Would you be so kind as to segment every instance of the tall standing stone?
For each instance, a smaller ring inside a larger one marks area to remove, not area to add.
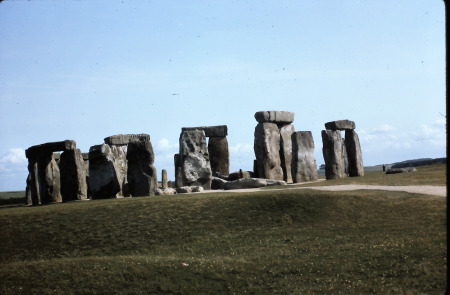
[[[342,138],[342,151],[344,163],[344,170],[347,177],[349,175],[348,170],[348,160],[345,144],[345,140],[346,139]]]
[[[167,172],[164,168],[162,171],[162,173],[161,184],[162,188],[167,188],[168,186]]]
[[[292,183],[293,181],[291,168],[292,158],[292,138],[291,140],[292,135],[295,131],[293,124],[289,124],[283,126],[279,128],[280,132],[280,157],[281,165],[283,172],[283,180],[288,183]]]
[[[212,174],[206,140],[205,132],[202,130],[186,130],[181,133],[180,138],[180,157],[182,180],[183,186],[202,186],[206,191],[211,189]]]
[[[93,199],[105,198],[122,197],[121,188],[114,164],[114,156],[110,146],[106,144],[96,145],[91,147],[89,151],[89,176],[88,181],[89,185],[89,189]]]
[[[174,155],[175,177],[175,188],[182,187],[183,185],[182,178],[183,180],[181,164],[181,160],[180,153],[179,155],[178,153]]]
[[[327,130],[323,130],[322,133],[323,150],[323,154],[325,162],[325,171],[326,179],[339,179],[345,177],[345,168],[343,155],[342,150],[342,139],[340,131]]]
[[[213,173],[219,170],[222,175],[229,175],[229,153],[227,137],[209,137],[208,148],[209,157],[210,161],[211,169]]]
[[[277,124],[273,123],[260,123],[255,127],[254,138],[254,148],[257,164],[257,171],[258,177],[262,178],[279,180],[283,180],[283,171],[281,167],[280,152],[280,133]]]
[[[85,164],[83,158],[83,156],[79,149],[75,149],[62,152],[60,159],[60,163],[59,165],[61,177],[61,191],[62,197],[64,201],[73,200],[87,200],[87,189]]]
[[[128,144],[127,161],[128,159],[128,178],[129,190],[132,196],[153,196],[158,188],[157,175],[156,169],[153,165],[155,159],[153,149],[150,141],[131,140]]]
[[[357,134],[354,130],[345,130],[345,145],[347,153],[348,161],[348,172],[350,177],[359,176],[364,176],[364,170],[363,165],[362,154],[359,141],[359,138]]]
[[[292,158],[292,174],[293,182],[296,183],[310,181],[314,181],[318,179],[318,174],[316,161],[314,153],[314,143],[311,131],[299,131],[292,134],[292,151],[293,149]]]

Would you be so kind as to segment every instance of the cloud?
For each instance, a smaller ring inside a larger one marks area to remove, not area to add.
[[[27,160],[25,156],[25,150],[21,148],[11,148],[8,153],[4,155],[0,158],[0,163],[5,164],[23,164],[27,163]]]
[[[230,153],[252,153],[254,152],[253,145],[251,145],[247,143],[240,143],[233,145],[229,146],[229,149]]]
[[[0,191],[22,189],[23,185],[25,182],[28,173],[27,166],[27,160],[25,156],[25,151],[21,148],[12,148],[5,154],[0,157]]]
[[[168,139],[164,138],[162,138],[157,142],[156,149],[161,152],[177,152],[179,148],[179,143],[171,144]]]

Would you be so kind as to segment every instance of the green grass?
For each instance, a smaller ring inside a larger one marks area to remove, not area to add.
[[[446,198],[396,192],[374,191],[333,192],[280,190],[251,193],[215,193],[77,202],[31,207],[0,208],[0,294],[273,294],[443,294],[446,287]]]
[[[0,206],[4,205],[17,204],[25,204],[25,191],[9,191],[7,192],[0,192]]]
[[[414,185],[429,185],[446,186],[446,164],[435,164],[437,165],[432,165],[417,167],[417,172],[408,173],[390,174],[380,171],[366,171],[364,177],[348,177],[341,179],[337,179],[329,180],[312,184],[304,184],[298,186],[312,186],[354,184],[381,185],[393,186]]]

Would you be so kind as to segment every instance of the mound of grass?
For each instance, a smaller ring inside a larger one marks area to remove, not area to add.
[[[445,198],[384,191],[324,192],[308,190],[297,191],[288,190],[238,194],[233,193],[186,195],[76,202],[34,207],[23,207],[0,209],[0,278],[0,294],[112,294],[117,293],[140,294],[241,294],[245,293],[264,294],[356,293],[403,294],[442,294],[446,286],[446,241]]]
[[[378,185],[394,186],[415,185],[429,185],[446,186],[446,164],[435,164],[437,165],[432,165],[417,167],[417,172],[394,174],[387,174],[381,171],[366,171],[364,177],[348,177],[341,179],[334,179],[311,184],[303,184],[298,186],[313,186],[334,185],[355,184]]]
[[[8,192],[0,192],[0,206],[4,205],[19,204],[25,204],[26,199],[25,196],[25,191],[10,191]]]

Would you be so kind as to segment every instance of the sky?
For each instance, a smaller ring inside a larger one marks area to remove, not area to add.
[[[317,165],[323,164],[321,132],[326,122],[347,119],[355,121],[365,166],[387,164],[410,159],[446,157],[445,55],[445,8],[442,0],[292,1],[57,1],[41,1],[2,1],[0,7],[0,191],[25,190],[27,173],[25,149],[37,144],[72,139],[83,152],[88,152],[91,146],[103,143],[105,137],[117,134],[145,133],[150,135],[155,155],[155,166],[161,179],[161,169],[167,170],[169,180],[174,180],[173,155],[178,152],[178,141],[182,127],[227,125],[230,156],[230,171],[253,170],[255,112],[270,110],[295,112],[294,126],[296,131],[311,131],[314,139]]]

